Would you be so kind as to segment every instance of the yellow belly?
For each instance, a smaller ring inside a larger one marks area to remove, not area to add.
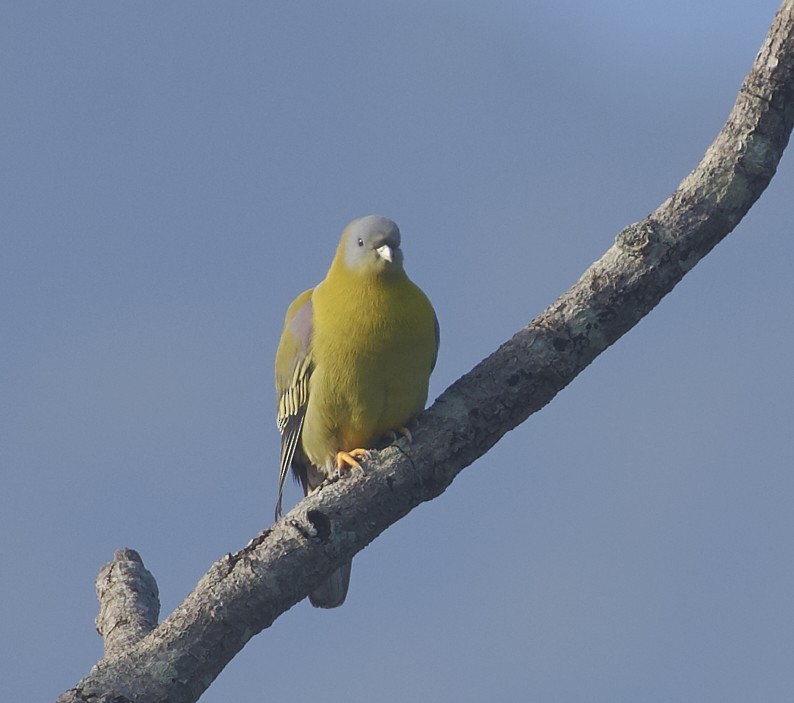
[[[325,296],[320,285],[313,296],[315,323],[312,343],[314,368],[310,383],[309,399],[302,437],[303,449],[310,461],[326,475],[334,470],[335,453],[361,447],[370,449],[387,433],[404,425],[424,408],[427,399],[428,383],[436,348],[434,313],[424,294],[406,278],[393,288],[365,294],[355,293],[342,300]],[[316,321],[334,319],[335,324],[325,327]],[[339,324],[339,316],[343,316],[347,324]]]

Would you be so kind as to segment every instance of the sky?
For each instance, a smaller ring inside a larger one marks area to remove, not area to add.
[[[609,247],[621,228],[650,214],[692,169],[723,124],[778,6],[776,1],[674,0],[665,3],[406,0],[400,2],[178,3],[30,2],[0,7],[0,210],[3,222],[0,244],[0,554],[0,667],[7,700],[47,701],[78,682],[101,655],[93,578],[118,547],[136,548],[159,583],[163,617],[173,610],[217,558],[241,548],[271,521],[276,497],[278,445],[272,367],[286,305],[323,277],[345,223],[370,212],[389,216],[401,227],[407,270],[435,305],[443,334],[431,400],[545,308]],[[551,403],[462,473],[443,496],[416,509],[355,558],[348,602],[331,612],[301,602],[250,642],[203,696],[202,701],[503,701],[780,701],[794,698],[794,504],[792,279],[794,158],[788,152],[769,188],[739,226],[639,325],[600,357]]]

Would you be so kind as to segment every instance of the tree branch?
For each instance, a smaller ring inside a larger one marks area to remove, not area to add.
[[[363,472],[353,472],[349,479],[329,484],[297,505],[285,518],[253,539],[246,547],[217,561],[180,606],[165,621],[137,642],[116,647],[108,642],[112,629],[99,625],[106,638],[106,657],[74,688],[64,693],[58,701],[166,701],[184,703],[195,701],[244,644],[317,586],[332,570],[349,559],[417,505],[440,495],[462,469],[487,452],[500,438],[546,404],[605,349],[634,326],[702,258],[735,227],[770,182],[789,138],[794,120],[794,0],[784,0],[726,123],[697,167],[655,212],[619,233],[613,246],[583,274],[579,281],[529,325],[444,392],[422,416],[411,447],[403,441],[376,454]]]
[[[96,620],[97,631],[103,637],[105,658],[120,656],[125,649],[136,643],[156,627],[160,608],[158,588],[154,577],[144,566],[140,555],[133,549],[118,549],[113,560],[101,568],[96,580],[97,597],[100,603],[100,612]]]

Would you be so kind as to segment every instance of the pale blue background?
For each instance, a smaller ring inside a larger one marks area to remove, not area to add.
[[[777,1],[435,2],[5,2],[0,10],[2,408],[0,412],[3,697],[7,700],[48,701],[85,675],[102,651],[93,627],[95,573],[119,546],[136,547],[157,578],[167,615],[217,558],[241,547],[270,521],[275,500],[277,441],[271,365],[285,308],[295,294],[321,280],[346,221],[369,212],[392,216],[402,227],[407,269],[433,300],[442,325],[442,348],[431,391],[434,397],[567,289],[625,225],[650,213],[691,169],[722,125],[777,7]],[[770,701],[794,699],[794,482],[792,349],[794,162],[788,153],[775,180],[748,217],[644,322],[599,359],[550,405],[463,474],[444,496],[409,515],[356,559],[348,603],[332,613],[302,603],[253,640],[207,692],[204,701]]]

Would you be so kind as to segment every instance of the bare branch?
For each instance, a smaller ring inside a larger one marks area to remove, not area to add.
[[[417,505],[441,494],[463,468],[488,451],[503,435],[545,405],[605,349],[635,325],[703,257],[736,226],[771,180],[790,136],[794,114],[794,0],[784,0],[726,124],[697,167],[653,214],[623,230],[603,257],[591,266],[576,284],[529,325],[452,386],[422,416],[411,447],[403,441],[377,454],[363,474],[358,471],[306,498],[281,521],[252,540],[244,549],[217,562],[174,613],[144,638],[118,655],[103,659],[81,683],[61,696],[58,701],[195,701],[244,644],[312,590],[330,573]]]
[[[97,630],[104,640],[105,658],[117,657],[127,648],[136,643],[156,627],[160,608],[158,589],[154,577],[144,566],[140,556],[134,549],[117,549],[113,560],[102,567],[96,579],[97,596],[100,603],[100,612],[96,620]]]

